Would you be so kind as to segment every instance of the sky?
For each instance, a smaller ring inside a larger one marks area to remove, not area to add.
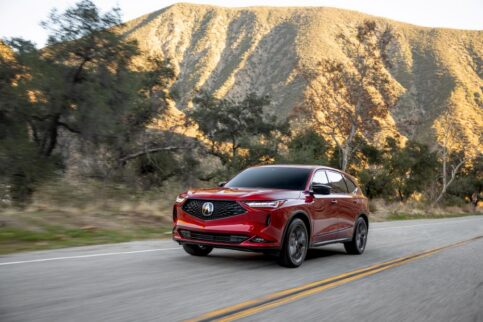
[[[463,29],[483,30],[483,0],[369,0],[260,0],[236,1],[222,0],[175,1],[165,0],[93,0],[96,5],[104,11],[116,6],[120,7],[123,14],[123,20],[126,21],[165,7],[178,2],[189,2],[234,7],[257,6],[322,6],[349,9],[427,27],[441,27]],[[48,35],[38,23],[46,18],[52,8],[64,9],[74,4],[77,0],[0,0],[0,38],[21,37],[33,41],[39,46],[44,46]]]

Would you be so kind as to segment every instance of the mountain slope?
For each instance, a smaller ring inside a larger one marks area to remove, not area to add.
[[[190,100],[197,89],[204,89],[214,92],[220,97],[242,97],[252,91],[261,94],[268,94],[273,98],[272,110],[282,117],[288,116],[296,105],[301,103],[307,84],[303,81],[297,68],[301,63],[310,66],[323,59],[330,57],[347,63],[347,58],[336,38],[339,33],[347,34],[365,19],[374,19],[377,23],[391,25],[398,36],[389,56],[395,66],[390,70],[392,77],[405,89],[397,106],[392,109],[380,137],[399,134],[431,144],[444,131],[439,124],[442,112],[448,110],[454,119],[460,132],[460,143],[469,147],[472,152],[481,152],[481,134],[483,130],[483,32],[446,29],[425,28],[345,10],[329,8],[271,8],[265,7],[231,8],[186,4],[177,4],[128,22],[123,30],[128,37],[138,40],[142,50],[151,55],[158,55],[172,60],[176,67],[179,79],[173,86],[181,98],[176,101],[176,108],[182,111],[190,106]]]

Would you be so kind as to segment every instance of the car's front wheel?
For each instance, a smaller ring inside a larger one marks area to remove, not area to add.
[[[306,256],[308,247],[308,237],[307,228],[304,222],[300,219],[296,218],[290,224],[287,230],[283,245],[279,259],[279,264],[283,266],[292,268],[300,266],[303,262]]]
[[[344,243],[345,250],[350,254],[358,255],[363,253],[365,249],[367,241],[368,231],[366,222],[363,218],[359,217],[356,223],[354,232],[352,240],[349,242]]]
[[[213,249],[213,247],[204,245],[199,245],[185,244],[184,243],[183,248],[188,254],[195,256],[207,256]]]

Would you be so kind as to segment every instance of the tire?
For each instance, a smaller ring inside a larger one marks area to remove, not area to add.
[[[213,247],[209,246],[201,245],[185,244],[184,243],[183,248],[185,251],[187,253],[194,256],[207,256],[213,249]]]
[[[285,236],[283,246],[278,261],[281,266],[292,268],[299,267],[303,262],[307,254],[309,238],[306,225],[301,219],[297,218],[290,223]]]
[[[368,231],[367,224],[363,218],[359,217],[356,222],[353,237],[351,241],[344,243],[345,250],[349,254],[355,255],[359,255],[363,253],[365,249],[367,242]]]

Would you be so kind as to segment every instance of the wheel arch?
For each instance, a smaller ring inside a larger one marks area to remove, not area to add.
[[[369,218],[367,214],[363,213],[362,213],[358,215],[356,219],[356,222],[359,218],[363,218],[366,223],[367,227],[368,230],[369,228]]]
[[[365,222],[367,226],[368,231],[369,229],[369,219],[368,215],[364,213],[359,213],[361,214],[357,215],[356,219],[355,219],[352,231],[352,235],[351,240],[353,237],[355,232],[356,226],[356,224],[359,218],[362,218]]]
[[[301,219],[305,224],[306,225],[309,239],[309,244],[310,244],[312,236],[312,224],[309,216],[305,211],[301,210],[295,210],[290,216],[286,223],[284,228],[283,233],[281,244],[282,248],[285,241],[286,233],[289,226],[292,221],[297,218]]]

